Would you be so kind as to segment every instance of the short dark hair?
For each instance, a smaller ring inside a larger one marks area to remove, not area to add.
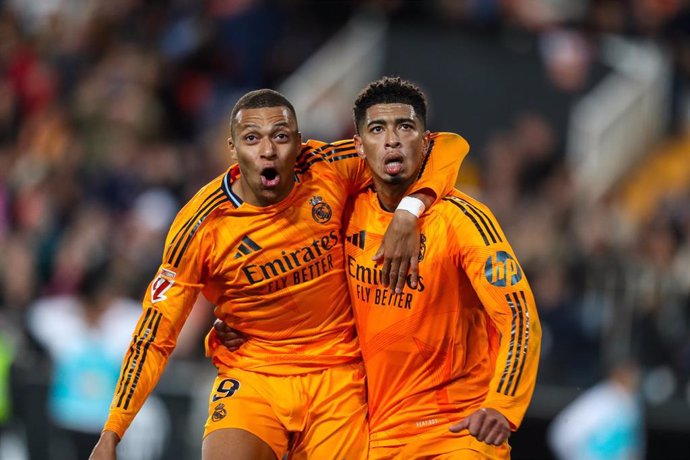
[[[271,89],[259,89],[247,93],[240,98],[232,109],[230,122],[231,130],[233,133],[236,116],[240,110],[261,108],[278,107],[287,107],[292,114],[297,122],[297,118],[295,110],[293,106],[287,98],[283,94]]]
[[[411,82],[398,77],[386,76],[378,80],[370,83],[359,93],[353,107],[355,127],[355,131],[359,133],[359,128],[365,117],[367,109],[374,105],[381,104],[401,103],[411,105],[416,113],[426,128],[427,99],[420,88]]]

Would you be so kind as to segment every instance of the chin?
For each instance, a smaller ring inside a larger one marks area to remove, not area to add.
[[[407,181],[409,179],[401,175],[397,175],[395,176],[388,176],[385,180],[385,182],[391,185],[398,185],[403,183]]]

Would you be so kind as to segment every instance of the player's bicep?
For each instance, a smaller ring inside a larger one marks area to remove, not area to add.
[[[496,219],[488,209],[472,201],[453,196],[446,199],[458,210],[457,226],[458,263],[468,276],[476,293],[492,318],[502,324],[510,320],[516,309],[527,301],[531,294],[524,272]]]
[[[422,190],[431,191],[436,198],[445,196],[452,191],[455,185],[459,170],[463,160],[469,151],[469,145],[466,140],[457,134],[440,132],[442,133],[432,133],[428,152],[423,161],[417,180],[408,191],[409,194]]]
[[[329,145],[328,149],[321,152],[325,162],[333,173],[333,177],[342,184],[348,196],[351,196],[365,187],[371,182],[371,176],[365,162],[358,156],[353,140],[345,140],[335,142]]]

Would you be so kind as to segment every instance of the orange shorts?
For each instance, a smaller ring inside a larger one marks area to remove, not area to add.
[[[365,460],[367,456],[368,436],[366,394],[363,364],[355,363],[336,367],[316,372],[291,376],[276,376],[238,369],[220,368],[209,399],[209,415],[205,427],[204,437],[217,430],[231,428],[245,430],[260,438],[272,448],[279,460],[287,453],[289,459],[324,458]]]
[[[413,439],[402,442],[398,445],[371,446],[369,452],[369,460],[478,460],[495,459],[506,460],[510,459],[511,446],[506,442],[497,447],[477,440],[466,431],[457,434],[449,431],[447,425],[425,433]]]

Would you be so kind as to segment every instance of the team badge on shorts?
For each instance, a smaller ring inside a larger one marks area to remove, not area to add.
[[[213,422],[217,422],[223,419],[227,414],[227,412],[225,408],[223,403],[219,403],[214,409],[214,411],[211,418]]]
[[[314,196],[308,201],[312,206],[312,216],[316,223],[325,224],[332,218],[332,210],[330,206],[325,202],[324,202],[322,197],[318,196]]]

